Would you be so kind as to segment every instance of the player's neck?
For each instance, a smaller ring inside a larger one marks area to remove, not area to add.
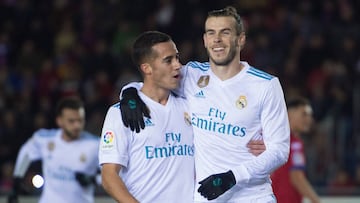
[[[170,94],[170,90],[169,90],[162,88],[157,87],[157,88],[152,86],[146,85],[144,82],[144,86],[143,86],[140,91],[153,100],[158,103],[163,104],[161,105],[166,105],[167,102]]]
[[[238,74],[243,68],[244,66],[243,64],[238,61],[240,60],[233,60],[232,62],[227,65],[221,66],[222,65],[217,65],[211,61],[210,62],[211,69],[214,74],[221,80],[223,81],[231,78]]]
[[[66,142],[71,142],[80,138],[78,137],[81,135],[74,137],[70,135],[66,134],[67,133],[63,131],[61,135],[61,139],[62,139]]]
[[[70,142],[75,140],[78,138],[73,138],[65,134],[65,132],[63,132],[61,136],[64,141],[66,142]]]

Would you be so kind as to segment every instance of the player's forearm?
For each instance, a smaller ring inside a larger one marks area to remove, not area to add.
[[[303,172],[304,171],[297,170],[293,170],[295,171],[291,171],[290,174],[291,182],[293,185],[302,196],[308,198],[313,203],[319,203],[320,201],[319,197],[318,196],[311,185],[306,178]]]
[[[287,142],[283,142],[285,143],[271,144],[267,145],[266,149],[263,153],[249,161],[242,163],[237,167],[232,170],[235,176],[237,183],[246,183],[253,179],[265,178],[269,176],[273,171],[282,165],[287,161],[288,157],[286,148],[289,147]]]
[[[26,148],[22,147],[19,152],[17,157],[16,162],[14,169],[13,176],[16,177],[23,178],[26,172],[30,165],[31,161],[31,159],[30,159],[27,151]]]
[[[118,175],[117,173],[107,171],[103,171],[102,174],[102,184],[106,192],[115,200],[119,203],[138,203],[138,202],[130,193],[124,183]]]
[[[290,130],[287,112],[287,110],[283,96],[282,90],[278,79],[273,79],[269,85],[267,90],[263,96],[261,115],[261,119],[262,135],[266,148],[265,152],[256,157],[255,157],[248,161],[243,163],[239,163],[239,166],[233,170],[237,183],[246,183],[254,178],[266,178],[276,169],[285,163],[288,159],[290,148]]]

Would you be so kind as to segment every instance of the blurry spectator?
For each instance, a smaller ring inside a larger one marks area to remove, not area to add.
[[[9,47],[8,42],[9,44],[9,38],[7,34],[8,33],[0,33],[0,67],[7,64],[8,57],[9,51]]]
[[[18,145],[17,141],[19,140],[18,137],[18,132],[16,126],[17,120],[17,116],[15,112],[10,110],[6,110],[2,112],[1,113],[2,117],[0,127],[0,163],[4,163],[9,160],[14,160],[16,156],[16,150],[17,152],[16,146]]]
[[[63,54],[68,52],[74,45],[77,38],[75,30],[74,30],[72,21],[70,19],[66,19],[61,26],[59,31],[55,37],[55,53],[59,54]]]
[[[41,57],[40,51],[36,49],[34,41],[30,40],[26,40],[23,44],[21,48],[21,51],[18,58],[17,63],[17,67],[21,70],[27,71],[28,69],[32,70],[32,72],[37,73],[38,73],[39,67],[40,67],[42,58]]]
[[[53,63],[51,59],[44,59],[42,62],[39,73],[36,76],[37,87],[35,91],[36,91],[36,95],[39,97],[43,97],[54,96],[57,88],[59,84],[59,76],[56,71],[54,67]]]

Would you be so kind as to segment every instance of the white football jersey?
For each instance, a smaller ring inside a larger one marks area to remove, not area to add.
[[[122,122],[119,104],[113,105],[108,111],[103,126],[99,152],[99,158],[100,164],[107,163],[114,163],[122,165],[120,175],[130,193],[138,200],[143,203],[187,203],[193,201],[194,179],[194,155],[193,134],[188,115],[185,100],[174,96],[170,95],[166,105],[162,105],[152,100],[140,92],[139,93],[141,98],[150,110],[151,119],[144,117],[146,127],[138,133],[132,131],[124,126]]]
[[[182,83],[182,92],[187,99],[190,111],[191,122],[194,132],[196,183],[213,174],[226,172],[232,170],[237,181],[236,185],[221,196],[210,202],[236,202],[247,196],[272,193],[271,183],[269,175],[275,169],[287,161],[289,150],[289,126],[286,106],[282,89],[278,78],[250,66],[245,62],[240,62],[245,66],[237,75],[224,81],[220,80],[212,71],[209,63],[189,62],[184,69],[184,75]],[[251,154],[245,145],[252,139],[264,139],[267,150],[257,157]],[[200,185],[196,184],[194,197],[196,202],[209,202],[196,191]]]
[[[94,186],[82,187],[75,178],[75,172],[80,172],[91,175],[96,175],[98,168],[99,170],[98,161],[99,137],[93,135],[87,132],[82,132],[79,139],[69,142],[64,141],[61,137],[62,132],[61,129],[42,129],[35,132],[33,136],[22,146],[18,155],[14,172],[14,176],[22,176],[27,168],[23,169],[23,164],[28,160],[33,161],[38,160],[42,160],[42,170],[44,178],[44,184],[42,193],[39,202],[42,203],[63,203],[67,202],[88,203],[94,202]]]

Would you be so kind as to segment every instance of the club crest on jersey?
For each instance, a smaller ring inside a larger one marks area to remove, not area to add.
[[[81,154],[80,158],[80,162],[84,163],[85,161],[86,163],[86,155],[85,154]]]
[[[243,95],[239,97],[238,100],[236,100],[235,104],[238,109],[242,109],[246,107],[247,105],[247,101],[246,96],[243,96]]]
[[[49,142],[47,146],[47,147],[49,151],[53,151],[55,147],[55,146],[54,142]]]
[[[200,77],[197,83],[198,87],[202,88],[207,86],[209,83],[210,76],[208,75],[204,75]]]
[[[190,126],[191,124],[191,120],[190,115],[186,112],[184,112],[184,119],[186,124]]]

